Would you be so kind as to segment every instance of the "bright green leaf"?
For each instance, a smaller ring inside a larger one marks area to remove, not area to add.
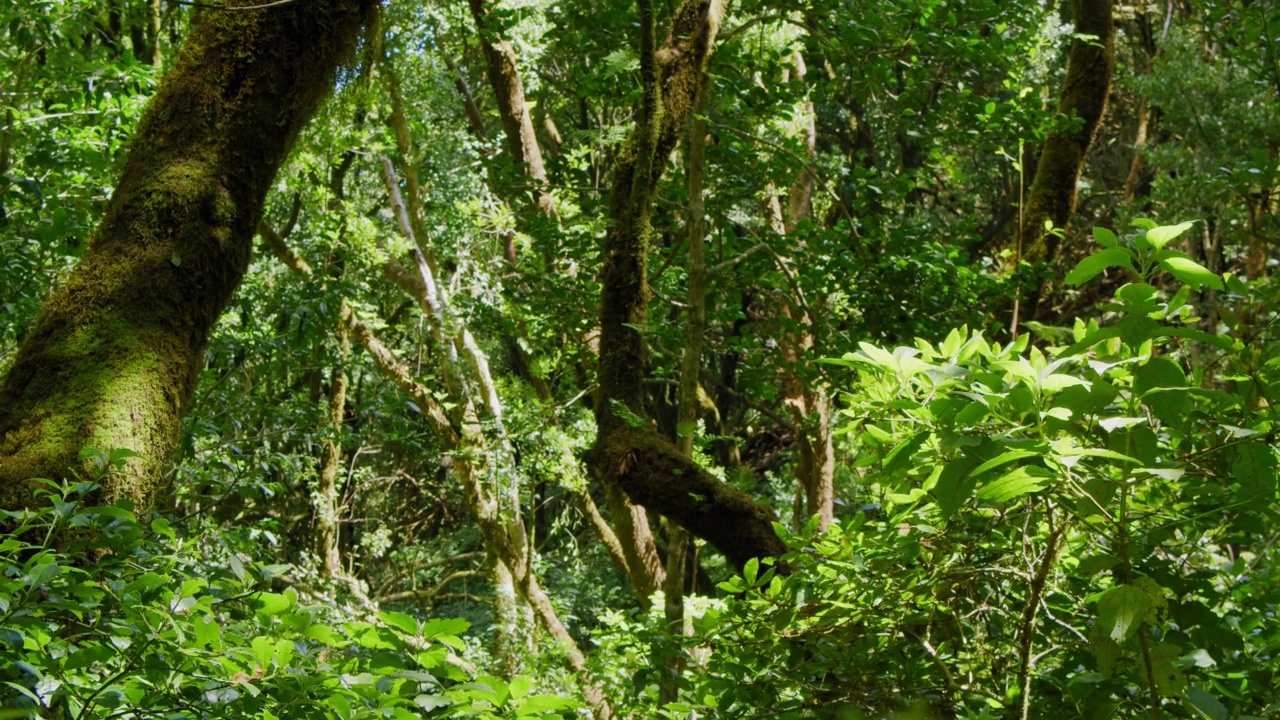
[[[1077,285],[1082,284],[1090,280],[1106,269],[1112,267],[1131,267],[1132,256],[1128,250],[1121,248],[1107,248],[1084,259],[1066,276],[1065,282],[1070,285]]]
[[[1220,277],[1203,266],[1189,259],[1175,257],[1166,259],[1160,262],[1160,267],[1182,281],[1195,288],[1205,285],[1217,290],[1223,290],[1224,287]]]
[[[1166,226],[1156,227],[1148,230],[1146,234],[1147,241],[1157,250],[1162,249],[1166,244],[1184,233],[1194,225],[1195,221],[1189,221],[1173,226]]]

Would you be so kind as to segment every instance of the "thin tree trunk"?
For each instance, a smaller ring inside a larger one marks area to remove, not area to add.
[[[541,151],[525,99],[524,86],[518,71],[515,53],[510,43],[493,29],[489,19],[489,10],[483,0],[469,0],[470,11],[478,29],[487,67],[487,75],[494,93],[512,162],[532,181],[535,204],[545,215],[554,217],[556,212],[554,199],[547,190],[547,177]]]
[[[1136,129],[1132,156],[1124,187],[1123,199],[1127,201],[1136,197],[1143,184],[1143,152],[1147,144],[1153,112],[1149,105],[1146,94],[1138,95],[1136,114]],[[1130,34],[1136,37],[1138,46],[1137,52],[1141,53],[1141,63],[1137,73],[1148,77],[1153,71],[1154,60],[1158,49],[1154,29],[1147,14],[1147,2],[1139,2],[1135,10],[1135,15]]]
[[[163,51],[161,46],[162,22],[162,0],[147,0],[147,27],[146,38],[150,52],[149,63],[154,67],[160,68],[163,63]]]
[[[83,261],[47,302],[0,389],[0,506],[23,505],[30,477],[63,478],[73,471],[92,472],[79,457],[84,449],[130,450],[137,455],[107,476],[102,500],[130,499],[144,509],[153,498],[177,444],[182,419],[201,369],[210,332],[246,271],[265,196],[296,135],[331,88],[334,72],[350,55],[359,30],[375,6],[365,0],[295,0],[289,4],[257,11],[204,12],[147,110],[132,143],[120,181]]]
[[[463,105],[470,129],[477,139],[482,140],[487,139],[487,133],[485,129],[482,115],[469,84],[458,65],[446,54],[443,55],[446,66],[454,76],[454,85],[463,99]]]
[[[818,516],[818,530],[825,530],[834,518],[834,473],[835,465],[833,435],[831,423],[831,399],[826,389],[813,378],[803,378],[797,371],[817,342],[813,329],[817,323],[811,307],[801,298],[794,298],[783,311],[798,321],[796,329],[781,341],[784,355],[783,378],[784,404],[791,413],[798,444],[797,479],[804,494],[806,517]],[[801,170],[789,194],[785,229],[788,234],[794,233],[798,225],[811,216],[816,180],[812,163],[816,152],[816,117],[812,103],[807,98],[804,102],[805,132],[805,159],[808,164]],[[806,70],[802,55],[796,53],[795,58],[796,78],[803,83],[806,77]]]
[[[706,165],[705,158],[707,127],[706,117],[710,107],[711,82],[703,82],[698,94],[690,125],[688,179],[689,282],[685,336],[679,384],[677,424],[677,450],[687,459],[692,460],[698,414],[700,407],[698,396],[706,318],[707,269],[705,255],[706,224],[703,191]],[[668,632],[678,637],[692,633],[684,612],[688,539],[688,531],[674,523],[669,523],[668,553],[664,589],[665,606],[664,611]],[[683,658],[677,643],[677,653],[667,666],[660,683],[659,702],[664,705],[678,699],[678,680],[684,668]]]
[[[487,76],[495,97],[509,153],[523,175],[531,180],[536,208],[547,217],[556,218],[555,202],[547,189],[547,177],[540,147],[525,98],[524,89],[512,45],[492,29],[485,0],[469,0],[469,6],[478,30],[486,61]],[[606,494],[616,536],[627,556],[627,571],[642,605],[647,605],[653,592],[663,584],[664,569],[649,524],[648,514],[643,507],[631,503],[625,495],[613,490]],[[514,234],[510,232],[506,239],[505,255],[508,262],[516,261]],[[512,342],[507,345],[520,355],[516,360],[516,365],[529,365],[519,342]],[[467,101],[468,91],[459,74],[458,86]],[[473,101],[468,101],[468,117],[472,114]]]
[[[321,562],[321,571],[327,577],[337,577],[342,574],[341,559],[339,551],[339,504],[337,496],[337,479],[342,463],[342,448],[341,437],[344,424],[348,378],[345,367],[350,354],[350,342],[348,328],[351,312],[345,301],[341,301],[339,311],[339,322],[334,334],[338,345],[338,360],[332,371],[329,392],[329,436],[326,440],[316,493],[316,550]]]
[[[613,716],[611,706],[594,680],[587,675],[585,657],[559,618],[528,563],[527,537],[519,514],[504,517],[500,501],[484,481],[487,468],[476,466],[475,461],[486,462],[510,450],[509,446],[500,446],[498,453],[489,447],[475,420],[474,405],[455,420],[430,390],[416,381],[413,374],[376,336],[371,329],[353,316],[348,315],[350,336],[365,349],[380,374],[395,385],[419,407],[442,450],[453,454],[452,470],[464,489],[470,510],[478,525],[490,562],[496,593],[503,593],[505,587],[512,587],[565,653],[566,664],[581,676],[582,693],[598,719],[605,720]],[[281,237],[263,223],[261,235],[269,250],[294,272],[307,278],[312,272],[308,264],[284,244]],[[396,283],[416,293],[415,297],[421,305],[437,308],[427,313],[434,321],[443,315],[438,305],[439,295],[430,301],[425,294],[435,285],[424,259],[418,263],[423,276],[415,283],[408,281]],[[412,237],[410,223],[393,174],[388,171],[385,176],[400,226]],[[448,399],[454,405],[471,405],[466,395],[452,395]],[[446,381],[446,387],[458,387],[457,380]],[[497,461],[506,465],[508,460],[498,457]]]

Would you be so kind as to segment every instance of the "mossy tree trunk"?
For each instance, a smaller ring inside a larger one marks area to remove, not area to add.
[[[102,500],[131,499],[146,507],[178,443],[181,419],[197,381],[210,332],[246,271],[265,196],[296,135],[332,87],[336,70],[351,54],[360,29],[375,6],[368,0],[298,0],[261,10],[213,10],[202,12],[177,60],[148,107],[131,146],[117,188],[83,261],[48,301],[0,389],[0,504],[13,506],[25,503],[29,479],[63,477],[78,466],[81,450],[127,448],[138,455],[107,478]]]
[[[1073,0],[1076,33],[1080,36],[1072,41],[1069,53],[1067,74],[1060,95],[1058,120],[1064,124],[1046,138],[1022,215],[1020,235],[1022,258],[1033,261],[1056,258],[1059,235],[1045,230],[1049,220],[1054,228],[1064,228],[1076,209],[1077,185],[1089,149],[1102,123],[1110,92],[1115,63],[1112,0]]]
[[[493,26],[489,8],[483,0],[469,0],[469,6],[480,36],[480,43],[484,53],[489,84],[493,90],[512,162],[531,182],[534,201],[542,213],[553,218],[556,214],[555,202],[547,190],[547,176],[540,147],[525,98],[524,86],[517,67],[517,60],[513,47]]]
[[[712,544],[738,566],[754,557],[779,555],[786,548],[774,531],[772,510],[700,469],[644,420],[646,349],[640,330],[647,323],[648,295],[647,273],[653,200],[664,166],[681,132],[687,127],[726,3],[722,0],[684,0],[676,11],[668,37],[661,49],[655,48],[653,4],[640,0],[641,30],[640,59],[644,89],[642,110],[634,133],[617,158],[610,204],[611,225],[605,239],[601,320],[597,443],[589,458],[605,481],[621,489],[632,501],[665,516]]]

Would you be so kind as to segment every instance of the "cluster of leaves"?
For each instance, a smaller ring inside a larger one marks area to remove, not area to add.
[[[1280,344],[1244,344],[1199,330],[1188,283],[1248,295],[1251,287],[1231,275],[1224,280],[1165,246],[1191,225],[1163,227],[1139,220],[1124,238],[1099,230],[1103,250],[1082,262],[1069,279],[1081,283],[1107,269],[1122,269],[1138,280],[1118,288],[1106,323],[1076,321],[1069,344],[1041,350],[1024,336],[1006,346],[991,343],[978,332],[955,330],[937,345],[923,340],[891,350],[867,344],[833,363],[857,371],[843,411],[868,504],[821,536],[808,529],[792,539],[783,574],[751,562],[740,577],[719,586],[737,599],[698,618],[688,649],[693,662],[682,701],[666,711],[740,717],[807,717],[843,708],[852,717],[905,709],[915,702],[955,717],[1147,717],[1157,705],[1169,716],[1219,719],[1269,716],[1277,711],[1275,657],[1280,637],[1272,622],[1280,597],[1269,530],[1276,522],[1277,464],[1272,442]],[[1190,354],[1217,352],[1217,363],[1191,366]],[[1149,284],[1162,270],[1174,278],[1168,291]]]
[[[125,506],[89,506],[93,482],[67,487],[48,486],[48,506],[6,514],[11,528],[0,544],[0,703],[23,716],[86,718],[164,716],[172,718],[307,718],[554,717],[577,706],[571,698],[531,694],[532,678],[471,677],[453,654],[466,646],[458,637],[469,625],[463,620],[431,619],[424,622],[399,612],[347,612],[307,589],[272,590],[288,583],[291,566],[246,564],[233,554],[223,568],[203,556],[201,537],[182,538],[167,519],[157,518],[144,527]],[[103,460],[120,463],[128,453],[115,453]]]

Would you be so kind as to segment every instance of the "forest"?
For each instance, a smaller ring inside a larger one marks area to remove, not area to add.
[[[1280,511],[1274,405],[1280,398],[1280,100],[1280,3],[1264,0],[13,0],[0,7],[0,719],[376,719],[449,718],[1030,720],[1034,718],[1256,720],[1280,717]]]

